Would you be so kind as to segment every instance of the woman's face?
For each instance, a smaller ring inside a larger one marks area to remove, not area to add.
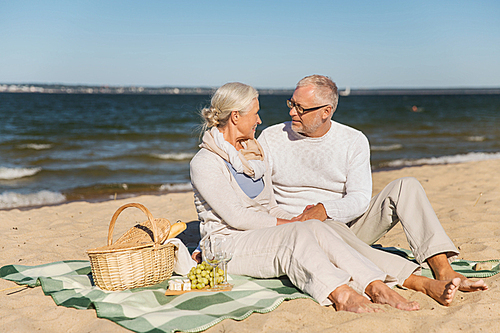
[[[258,112],[260,108],[258,99],[256,97],[252,103],[251,109],[245,114],[240,116],[237,124],[237,128],[241,135],[242,139],[254,139],[255,135],[255,131],[258,125],[262,123],[260,118]]]

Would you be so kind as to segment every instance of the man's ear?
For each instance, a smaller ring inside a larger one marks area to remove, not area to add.
[[[330,119],[333,115],[333,107],[330,105],[328,105],[322,112],[322,118],[323,120],[327,120]]]

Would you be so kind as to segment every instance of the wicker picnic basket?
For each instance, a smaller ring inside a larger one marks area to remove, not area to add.
[[[174,245],[170,243],[162,245],[163,241],[167,238],[170,230],[170,222],[165,219],[155,219],[146,207],[137,203],[130,203],[121,207],[114,213],[109,226],[107,246],[91,249],[87,251],[91,263],[92,275],[95,283],[100,289],[112,291],[123,290],[154,285],[171,277],[174,264]],[[116,221],[120,213],[128,207],[137,207],[147,215],[148,220],[132,228],[113,244],[112,235]]]

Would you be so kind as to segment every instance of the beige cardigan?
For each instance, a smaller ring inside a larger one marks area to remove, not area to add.
[[[209,233],[218,233],[227,235],[247,230],[258,229],[276,226],[277,218],[292,219],[292,215],[279,208],[274,198],[271,181],[270,173],[266,172],[264,176],[264,190],[254,199],[250,199],[242,190],[232,175],[223,159],[214,153],[202,148],[193,158],[190,163],[190,172],[194,193],[194,201],[200,222],[200,233],[202,238]]]

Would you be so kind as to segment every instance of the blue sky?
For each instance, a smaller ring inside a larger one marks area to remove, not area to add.
[[[261,88],[291,88],[303,76],[315,73],[329,75],[341,87],[364,88],[471,87],[500,87],[500,1],[312,1],[90,1],[0,1],[0,83],[54,83],[73,84],[216,87],[230,81],[240,81]]]

